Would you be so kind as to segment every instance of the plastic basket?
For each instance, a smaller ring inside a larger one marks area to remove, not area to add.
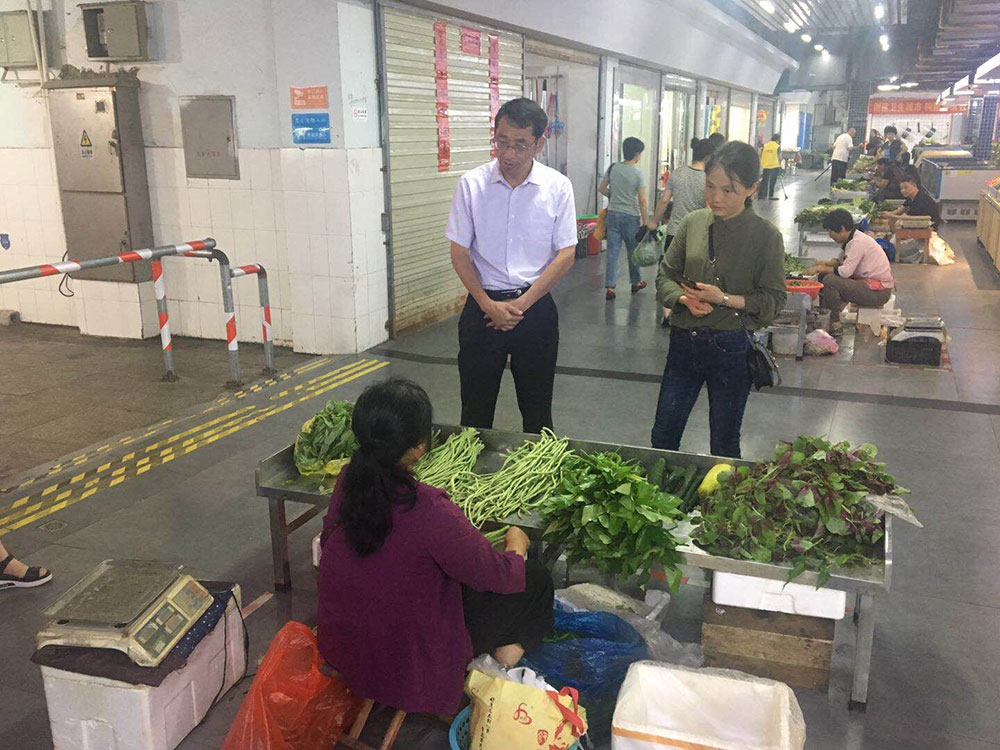
[[[471,739],[471,705],[465,708],[456,716],[451,725],[449,733],[450,750],[469,750]],[[580,750],[579,742],[573,744],[569,750]]]
[[[823,287],[822,283],[817,281],[799,280],[791,281],[786,279],[786,290],[790,293],[804,293],[809,295],[812,300],[816,300]]]

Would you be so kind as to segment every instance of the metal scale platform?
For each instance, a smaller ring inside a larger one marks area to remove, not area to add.
[[[940,366],[943,345],[946,337],[945,325],[943,319],[937,316],[917,316],[907,318],[904,326],[893,333],[889,338],[886,345],[886,361],[902,364],[922,365],[936,367]]]
[[[159,665],[173,647],[212,604],[213,596],[179,565],[148,561],[106,560],[71,588],[43,614],[53,620],[35,636],[38,648],[54,645],[114,649],[124,652],[137,665],[151,667]]]

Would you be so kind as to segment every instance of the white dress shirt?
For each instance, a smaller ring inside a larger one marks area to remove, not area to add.
[[[446,233],[448,239],[469,250],[472,261],[484,288],[490,290],[510,290],[528,287],[537,280],[561,249],[577,245],[577,229],[573,188],[568,178],[559,172],[536,161],[525,181],[513,189],[504,178],[498,164],[495,160],[468,172],[461,177],[453,197]]]
[[[849,133],[845,132],[836,138],[833,149],[832,159],[845,162],[849,161],[849,152],[854,146],[852,137]]]

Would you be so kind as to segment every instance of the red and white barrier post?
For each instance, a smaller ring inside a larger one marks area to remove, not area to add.
[[[273,349],[273,339],[271,329],[271,314],[269,300],[269,294],[266,269],[262,265],[254,264],[232,268],[231,273],[232,277],[236,278],[249,275],[257,275],[258,279],[259,301],[261,309],[261,319],[265,361],[264,374],[270,375],[275,373]]]

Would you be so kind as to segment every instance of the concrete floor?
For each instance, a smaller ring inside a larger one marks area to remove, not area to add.
[[[916,370],[878,364],[873,341],[850,341],[837,357],[782,360],[783,387],[751,396],[744,425],[744,456],[768,457],[777,441],[805,433],[876,443],[893,473],[913,491],[912,504],[926,528],[896,527],[893,591],[879,606],[868,711],[854,714],[846,710],[852,642],[839,633],[830,692],[796,691],[808,724],[808,748],[950,748],[976,750],[1000,747],[1000,590],[994,573],[1000,566],[1000,514],[996,502],[1000,475],[1000,281],[977,246],[972,226],[950,225],[942,232],[956,250],[959,262],[950,267],[896,266],[900,304],[906,313],[939,313],[948,323],[953,370]],[[0,517],[2,542],[31,563],[50,566],[57,574],[52,584],[35,590],[0,593],[5,638],[0,641],[0,701],[15,708],[0,718],[0,747],[25,749],[52,747],[39,671],[28,660],[43,609],[95,564],[108,557],[181,560],[202,577],[239,581],[247,603],[272,591],[267,508],[254,494],[253,471],[256,461],[292,441],[300,424],[330,398],[353,398],[375,378],[391,374],[414,378],[431,393],[439,422],[456,422],[459,414],[454,319],[361,356],[319,359],[276,383],[197,406],[182,401],[163,407],[174,423],[124,434],[87,434],[95,443],[43,480],[16,487],[50,468],[0,480]],[[603,256],[580,261],[558,289],[562,337],[555,401],[556,430],[575,437],[646,446],[667,342],[651,292],[603,301]],[[248,619],[254,663],[288,617],[313,623],[316,597],[307,547],[320,525],[316,519],[292,537],[293,590],[271,597]],[[788,182],[789,199],[761,204],[760,211],[779,224],[793,248],[795,213],[825,191],[807,172]],[[218,748],[250,681],[230,692],[181,748]],[[683,641],[697,638],[704,586],[688,585],[671,605],[665,628]],[[60,361],[46,331],[4,347],[24,357],[18,370],[52,361],[72,373],[75,360]],[[682,448],[700,453],[708,451],[707,404],[702,399],[691,419]],[[518,429],[520,422],[509,377],[498,407],[497,428]],[[179,430],[189,431],[192,451],[164,462],[162,444]],[[439,732],[436,739],[406,737],[397,747],[448,747]],[[156,390],[154,367],[147,378],[133,377],[129,382],[138,393]],[[5,420],[11,409],[31,414],[24,398],[0,401]],[[158,456],[151,471],[138,474],[134,464],[143,453]],[[85,473],[78,485],[98,490],[82,501],[70,474]],[[103,399],[93,408],[118,409],[113,401]],[[79,443],[67,424],[64,439]],[[72,491],[58,508],[64,484]]]

